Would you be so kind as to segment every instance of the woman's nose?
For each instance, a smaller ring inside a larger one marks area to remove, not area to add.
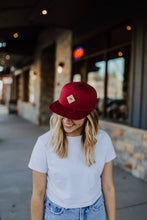
[[[71,119],[68,118],[64,118],[64,122],[71,122]]]

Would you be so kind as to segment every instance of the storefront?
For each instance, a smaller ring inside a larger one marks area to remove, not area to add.
[[[86,42],[81,42],[80,46],[82,46],[84,52],[82,57],[73,57],[73,63],[72,80],[75,81],[79,80],[83,80],[95,87],[97,91],[98,99],[97,106],[99,113],[100,118],[118,122],[126,124],[130,124],[130,114],[129,116],[130,108],[130,99],[131,99],[129,91],[130,85],[130,74],[132,39],[133,26],[127,23],[106,32],[98,34],[99,35],[87,40]],[[74,52],[78,46],[77,45],[72,48]]]
[[[86,37],[81,37],[79,42],[75,36],[75,43],[73,37],[73,47],[72,72],[71,81],[84,81],[95,87],[98,96],[97,105],[101,127],[108,131],[112,138],[117,153],[117,157],[114,162],[118,166],[126,170],[134,175],[147,181],[147,101],[146,97],[147,91],[147,87],[145,83],[147,79],[145,59],[147,55],[146,29],[147,21],[145,17],[132,19],[117,24],[117,21],[110,27],[105,30],[95,32],[94,36]]]
[[[14,95],[18,102],[18,112],[21,116],[30,120],[39,125],[44,124],[49,122],[49,113],[48,106],[53,100],[57,100],[64,84],[70,81],[84,81],[94,86],[97,92],[97,109],[99,113],[100,126],[104,129],[108,131],[112,139],[118,157],[114,160],[114,164],[129,172],[133,175],[147,181],[147,101],[146,97],[147,91],[147,64],[146,60],[147,54],[147,19],[143,17],[136,17],[122,22],[116,20],[106,28],[96,29],[92,32],[85,31],[81,36],[75,32],[64,30],[51,41],[52,45],[41,48],[33,64],[28,68],[21,69],[20,73],[15,71]],[[49,41],[47,35],[41,42]]]

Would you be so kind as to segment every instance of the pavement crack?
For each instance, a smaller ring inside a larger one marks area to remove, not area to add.
[[[119,210],[126,209],[132,207],[146,205],[147,203],[147,202],[142,202],[144,203],[140,203],[131,205],[118,208],[116,209]]]

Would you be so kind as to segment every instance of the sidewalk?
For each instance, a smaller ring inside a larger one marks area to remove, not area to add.
[[[37,137],[47,131],[48,131],[49,127],[47,126],[37,126],[30,122],[16,115],[8,115],[0,112],[0,220],[30,220],[30,203],[32,188],[32,175],[31,171],[28,167],[28,162],[33,148],[36,141]],[[114,166],[114,172],[113,170],[115,189],[116,187],[117,209],[117,220],[147,220],[147,183],[142,180],[136,178],[131,175],[123,170],[119,168]]]

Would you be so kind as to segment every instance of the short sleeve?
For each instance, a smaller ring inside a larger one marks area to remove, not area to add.
[[[116,159],[116,154],[112,141],[110,136],[106,133],[104,143],[105,141],[106,151],[105,162],[108,162],[114,159],[115,157]]]
[[[33,170],[43,173],[47,173],[48,166],[47,165],[47,160],[45,148],[43,144],[40,139],[39,137],[36,143],[32,152],[28,166],[30,168]]]

